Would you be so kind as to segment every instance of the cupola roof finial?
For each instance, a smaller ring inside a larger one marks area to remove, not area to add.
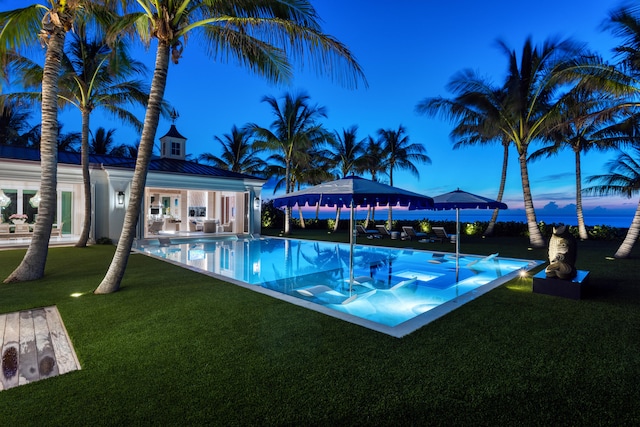
[[[170,116],[172,120],[172,124],[176,124],[175,123],[177,119],[180,115],[179,114],[175,108],[173,108],[170,114]]]

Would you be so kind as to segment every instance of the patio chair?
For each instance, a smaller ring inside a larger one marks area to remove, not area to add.
[[[63,222],[62,224],[61,222],[57,227],[54,223],[54,225],[52,225],[51,237],[61,237],[62,233]]]
[[[409,240],[414,240],[414,239],[418,240],[425,239],[429,236],[426,233],[414,231],[416,230],[411,226],[403,226],[402,228],[406,236]]]
[[[445,227],[432,227],[432,230],[436,237],[433,239],[438,241],[443,242],[446,240],[448,240],[453,243],[454,242],[453,240],[455,235],[448,234],[444,228]]]
[[[189,230],[190,232],[194,232],[203,231],[203,224],[202,222],[198,222],[195,220],[189,220],[188,223]]]
[[[339,292],[325,285],[318,285],[307,288],[296,289],[296,292],[303,296],[316,298],[330,304],[336,304],[343,305],[351,303],[359,297],[361,298],[370,296],[377,291],[375,289],[360,295],[355,293],[350,296]]]
[[[370,239],[377,238],[381,238],[380,232],[377,230],[369,230],[365,229],[363,225],[356,225],[357,237],[366,237]]]
[[[479,259],[467,263],[466,267],[473,270],[475,265],[475,269],[483,269],[482,268],[483,263],[485,263],[484,267],[486,268],[486,263],[492,260],[498,256],[499,256],[499,253],[495,253]]]
[[[150,224],[148,228],[148,232],[151,234],[159,234],[159,232],[163,229],[164,223],[163,219],[160,221],[154,221]]]
[[[391,238],[391,235],[384,225],[376,225],[376,229],[379,231],[381,238],[386,238],[384,237]]]
[[[394,285],[387,290],[392,291],[393,291],[406,286],[409,285],[416,283],[417,279],[416,277],[412,277],[414,278],[407,279],[400,282]]]

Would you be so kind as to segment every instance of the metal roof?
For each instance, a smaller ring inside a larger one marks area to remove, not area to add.
[[[177,129],[174,124],[172,124],[168,132],[164,136],[159,139],[161,139],[168,136],[171,137],[178,138],[186,140],[187,138],[181,135],[177,130]]]
[[[186,174],[189,175],[219,177],[234,179],[253,179],[264,180],[263,178],[229,171],[218,168],[212,166],[184,160],[164,158],[152,158],[149,165],[149,171]],[[40,162],[40,153],[38,149],[4,145],[0,145],[0,158]],[[136,159],[132,158],[126,158],[104,155],[98,155],[90,154],[89,159],[90,163],[133,170],[135,167]],[[81,154],[76,152],[68,152],[58,151],[58,163],[76,165],[81,165]]]

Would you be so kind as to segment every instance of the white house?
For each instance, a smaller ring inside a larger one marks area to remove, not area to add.
[[[260,234],[261,193],[265,180],[257,177],[232,172],[186,160],[186,140],[172,124],[168,133],[160,138],[161,155],[151,160],[146,182],[144,202],[138,224],[138,237],[142,238],[157,234],[178,235],[210,233]],[[97,155],[90,155],[93,208],[91,238],[108,237],[115,241],[119,239],[129,198],[131,182],[136,159]],[[37,215],[40,174],[40,152],[35,149],[0,145],[0,200],[1,222],[7,223],[11,214],[22,213],[27,214],[27,223],[34,223]],[[56,223],[62,230],[62,235],[80,235],[84,215],[84,202],[80,153],[58,152],[58,195]]]

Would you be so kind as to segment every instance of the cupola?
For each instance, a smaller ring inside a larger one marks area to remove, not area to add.
[[[175,109],[171,112],[172,124],[168,132],[160,138],[160,158],[166,158],[179,159],[184,160],[186,155],[186,138],[179,133],[175,125],[175,122],[179,115]]]

